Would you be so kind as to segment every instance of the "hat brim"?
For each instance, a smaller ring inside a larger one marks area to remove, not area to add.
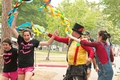
[[[77,30],[73,28],[71,29],[74,31],[75,31],[80,34],[83,35],[83,33],[78,31],[79,30]]]

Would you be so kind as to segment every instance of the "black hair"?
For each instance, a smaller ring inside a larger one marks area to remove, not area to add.
[[[7,38],[1,42],[4,43],[4,42],[7,43],[12,47],[12,41],[8,38]]]
[[[102,40],[106,40],[105,41],[109,38],[111,38],[111,35],[105,30],[100,30],[99,32],[99,36],[102,36]]]

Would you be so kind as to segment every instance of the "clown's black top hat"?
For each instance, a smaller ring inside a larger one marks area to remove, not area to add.
[[[83,26],[77,23],[75,23],[74,28],[73,26],[72,30],[77,32],[82,35],[83,33],[82,32],[84,28]]]

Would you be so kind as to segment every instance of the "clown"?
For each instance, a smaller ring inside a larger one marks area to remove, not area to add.
[[[92,48],[90,47],[89,47],[82,45],[76,41],[67,37],[68,38],[64,37],[55,36],[55,37],[54,39],[59,42],[62,42],[68,45],[68,49],[67,60],[69,66],[67,70],[66,74],[63,80],[75,80],[73,79],[77,78],[77,80],[86,80],[86,74],[87,76],[86,70],[87,72],[87,66],[90,62],[93,57],[94,57],[94,53]],[[75,23],[74,27],[71,29],[73,30],[72,35],[73,36],[78,39],[82,39],[82,37],[81,37],[83,33],[82,32],[84,28],[83,26],[77,23]],[[49,32],[48,36],[50,37],[52,36]],[[89,57],[87,59],[87,53],[89,53]]]

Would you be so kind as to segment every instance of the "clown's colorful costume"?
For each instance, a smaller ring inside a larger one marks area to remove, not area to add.
[[[77,42],[68,38],[62,38],[58,36],[57,36],[53,39],[59,42],[62,42],[68,45],[68,50],[67,59],[69,67],[68,67],[66,75],[64,79],[65,80],[75,80],[73,79],[77,77],[77,80],[86,80],[86,76],[87,74],[86,72],[87,68],[86,63],[88,58],[88,54],[89,54],[89,58],[93,58],[94,56],[94,52],[92,48],[87,46],[81,45],[79,45],[81,44]],[[80,33],[82,32],[78,30],[82,30],[81,27],[81,25],[77,24],[76,23],[73,29],[75,31],[79,33]],[[49,37],[53,36],[51,35],[53,34],[48,34]],[[78,28],[80,29],[77,29]]]

